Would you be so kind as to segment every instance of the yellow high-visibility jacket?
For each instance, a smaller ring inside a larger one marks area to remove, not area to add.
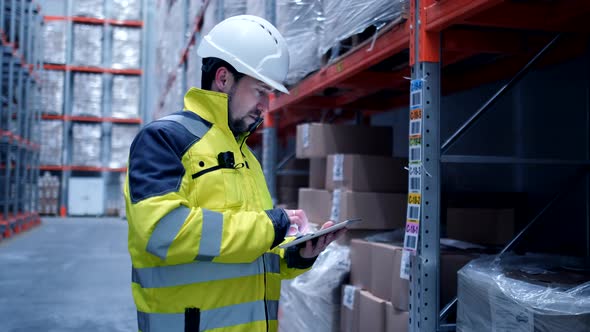
[[[124,190],[129,231],[128,245],[132,261],[132,291],[137,309],[139,330],[143,332],[207,331],[230,332],[276,331],[281,280],[294,277],[306,271],[315,260],[301,258],[297,250],[286,250],[276,247],[283,242],[290,222],[284,210],[274,209],[260,164],[245,143],[247,133],[235,138],[228,125],[227,94],[191,88],[185,96],[185,110],[157,120],[145,126],[138,134],[131,146],[127,179]]]

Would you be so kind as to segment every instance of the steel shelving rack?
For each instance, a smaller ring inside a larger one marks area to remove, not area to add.
[[[37,188],[38,181],[39,143],[38,127],[40,112],[38,100],[39,91],[40,49],[42,41],[39,37],[41,28],[40,7],[36,2],[29,0],[2,0],[0,4],[0,30],[1,48],[0,59],[2,66],[0,73],[0,96],[1,100],[0,117],[0,239],[28,229],[40,223],[37,202],[38,197]]]
[[[66,21],[66,31],[65,64],[43,63],[43,69],[50,71],[60,71],[65,73],[64,84],[64,94],[63,115],[42,114],[42,120],[54,120],[63,121],[63,148],[61,165],[40,165],[40,170],[61,173],[59,203],[59,215],[64,216],[68,215],[68,209],[69,179],[75,174],[86,176],[95,176],[99,175],[104,179],[105,187],[110,182],[118,182],[110,178],[126,172],[126,167],[108,167],[111,157],[112,124],[140,125],[144,123],[145,107],[145,92],[146,80],[143,72],[147,62],[145,18],[149,1],[141,1],[141,19],[123,20],[109,18],[112,6],[112,0],[103,0],[105,18],[97,17],[75,16],[73,8],[74,0],[66,0],[62,13],[54,13],[44,16],[44,21]],[[72,115],[73,103],[73,93],[72,86],[74,73],[88,73],[101,74],[103,83],[101,112],[103,116],[97,117]],[[76,165],[72,163],[72,127],[73,123],[101,123],[101,152],[100,156],[101,166]],[[102,62],[101,66],[86,66],[73,63],[73,32],[75,24],[81,24],[101,26],[103,33]],[[111,102],[111,88],[114,75],[139,76],[141,81],[138,116],[134,118],[118,118],[112,117]],[[141,35],[140,68],[130,68],[126,69],[112,68],[112,50],[113,40],[112,35],[113,27],[124,27],[140,29]]]
[[[586,54],[588,37],[587,19],[590,12],[590,3],[580,0],[547,2],[492,0],[411,0],[408,18],[405,22],[393,24],[380,31],[371,47],[369,40],[291,88],[289,95],[279,95],[271,101],[271,113],[264,125],[265,131],[270,131],[263,141],[266,158],[263,164],[266,176],[275,177],[277,165],[273,152],[279,139],[293,134],[294,125],[308,121],[318,121],[326,111],[338,109],[345,119],[364,119],[376,113],[402,108],[420,109],[421,131],[416,149],[420,151],[415,160],[420,174],[421,215],[419,221],[418,246],[410,265],[410,312],[409,331],[452,331],[456,326],[445,319],[455,302],[439,303],[441,200],[443,177],[441,170],[446,164],[470,163],[489,168],[493,165],[556,165],[570,168],[568,174],[574,174],[573,181],[582,182],[588,188],[588,179],[583,180],[590,165],[587,151],[585,160],[533,159],[507,156],[449,155],[449,148],[504,95],[535,66],[559,63]],[[447,138],[440,137],[442,96],[498,81],[503,82],[497,92],[478,109]],[[513,248],[544,214],[567,194],[568,188],[549,199],[547,205],[532,214],[532,218],[513,240],[507,243],[502,253]],[[588,191],[585,187],[585,226],[580,231],[590,233]],[[590,256],[590,240],[586,237],[586,255]],[[559,53],[550,51],[559,41]],[[579,147],[588,149],[588,142],[582,142]],[[567,38],[559,38],[561,32],[567,34]],[[590,128],[586,125],[586,140]],[[269,185],[276,183],[271,179]]]

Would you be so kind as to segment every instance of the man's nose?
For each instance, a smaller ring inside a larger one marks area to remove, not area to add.
[[[257,105],[257,110],[261,112],[262,115],[265,115],[269,110],[269,105],[268,98],[263,98],[265,99],[260,100]]]

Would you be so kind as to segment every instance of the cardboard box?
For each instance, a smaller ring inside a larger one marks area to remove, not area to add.
[[[350,251],[351,269],[350,280],[352,284],[363,289],[369,289],[372,281],[371,272],[372,272],[371,265],[372,263],[371,258],[372,250],[371,243],[363,240],[355,239],[351,241]]]
[[[359,318],[359,331],[381,332],[385,330],[385,301],[366,291],[360,291]]]
[[[381,230],[405,227],[406,218],[407,194],[385,193],[376,193],[354,192],[336,190],[333,192],[332,209],[330,215],[330,220],[341,221],[353,218],[363,218],[362,222],[351,227],[351,229],[366,229]]]
[[[408,164],[407,158],[396,158],[380,156],[341,154],[336,155],[330,155],[327,159],[327,164],[325,182],[325,189],[332,190],[339,188],[351,191],[366,192],[389,192],[408,193],[408,172],[404,169]]]
[[[308,187],[315,189],[325,189],[326,167],[327,162],[326,158],[310,158],[309,171],[310,169],[309,178],[309,183]]]
[[[343,285],[342,300],[340,316],[340,332],[359,332],[359,317],[360,309],[359,311],[360,301],[360,288],[350,285]]]
[[[459,251],[441,251],[440,266],[441,286],[439,290],[441,307],[443,307],[453,299],[457,294],[457,272],[472,259],[479,257],[479,254]],[[402,249],[396,252],[391,275],[391,301],[397,310],[405,311],[409,311],[409,281],[399,277],[400,272]],[[382,293],[386,289],[383,282],[373,277],[373,282],[371,290]],[[372,277],[377,273],[374,269],[388,270],[385,266],[373,268]],[[379,262],[379,257],[371,259],[374,262]],[[384,257],[383,252],[379,256]],[[373,249],[372,253],[377,252]]]
[[[386,322],[385,327],[385,332],[407,332],[409,328],[409,312],[405,311],[401,311],[394,308],[393,304],[390,302],[386,302],[385,305],[386,310],[385,311],[386,318],[385,321]]]
[[[358,126],[348,125],[338,125],[319,123],[305,123],[297,126],[296,158],[303,158],[326,157],[331,154],[344,153],[354,154],[383,155],[390,156],[392,153],[393,135],[393,131],[391,127]]]
[[[408,281],[400,278],[400,267],[403,248],[399,246],[381,243],[371,243],[371,285],[369,290],[375,295],[387,301],[398,301],[407,302],[409,287]]]
[[[352,240],[355,239],[363,239],[369,236],[370,236],[384,232],[383,230],[373,230],[353,229],[349,229],[345,234],[345,235],[341,237],[337,240],[336,241],[338,244],[343,245],[350,246]]]
[[[455,239],[475,243],[489,245],[506,245],[513,237],[515,233],[516,213],[515,209],[508,208],[504,209],[470,208],[447,208],[447,237]]]
[[[332,200],[332,193],[328,191],[306,188],[300,188],[298,198],[299,208],[305,211],[310,222],[322,225],[321,224],[330,219]]]

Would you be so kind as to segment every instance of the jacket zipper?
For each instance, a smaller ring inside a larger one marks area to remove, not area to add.
[[[266,268],[266,264],[264,255],[262,255],[263,265],[264,288],[264,299],[265,315],[266,331],[269,332],[269,320],[268,316],[267,293],[267,285]],[[241,153],[244,160],[245,165],[249,170],[249,166],[245,158],[245,155],[242,149],[245,142],[249,137],[252,133],[252,131],[250,131],[243,139],[239,147],[240,153]],[[251,184],[253,190],[253,194],[257,194],[256,190],[252,184],[252,179],[248,176],[250,184]]]

